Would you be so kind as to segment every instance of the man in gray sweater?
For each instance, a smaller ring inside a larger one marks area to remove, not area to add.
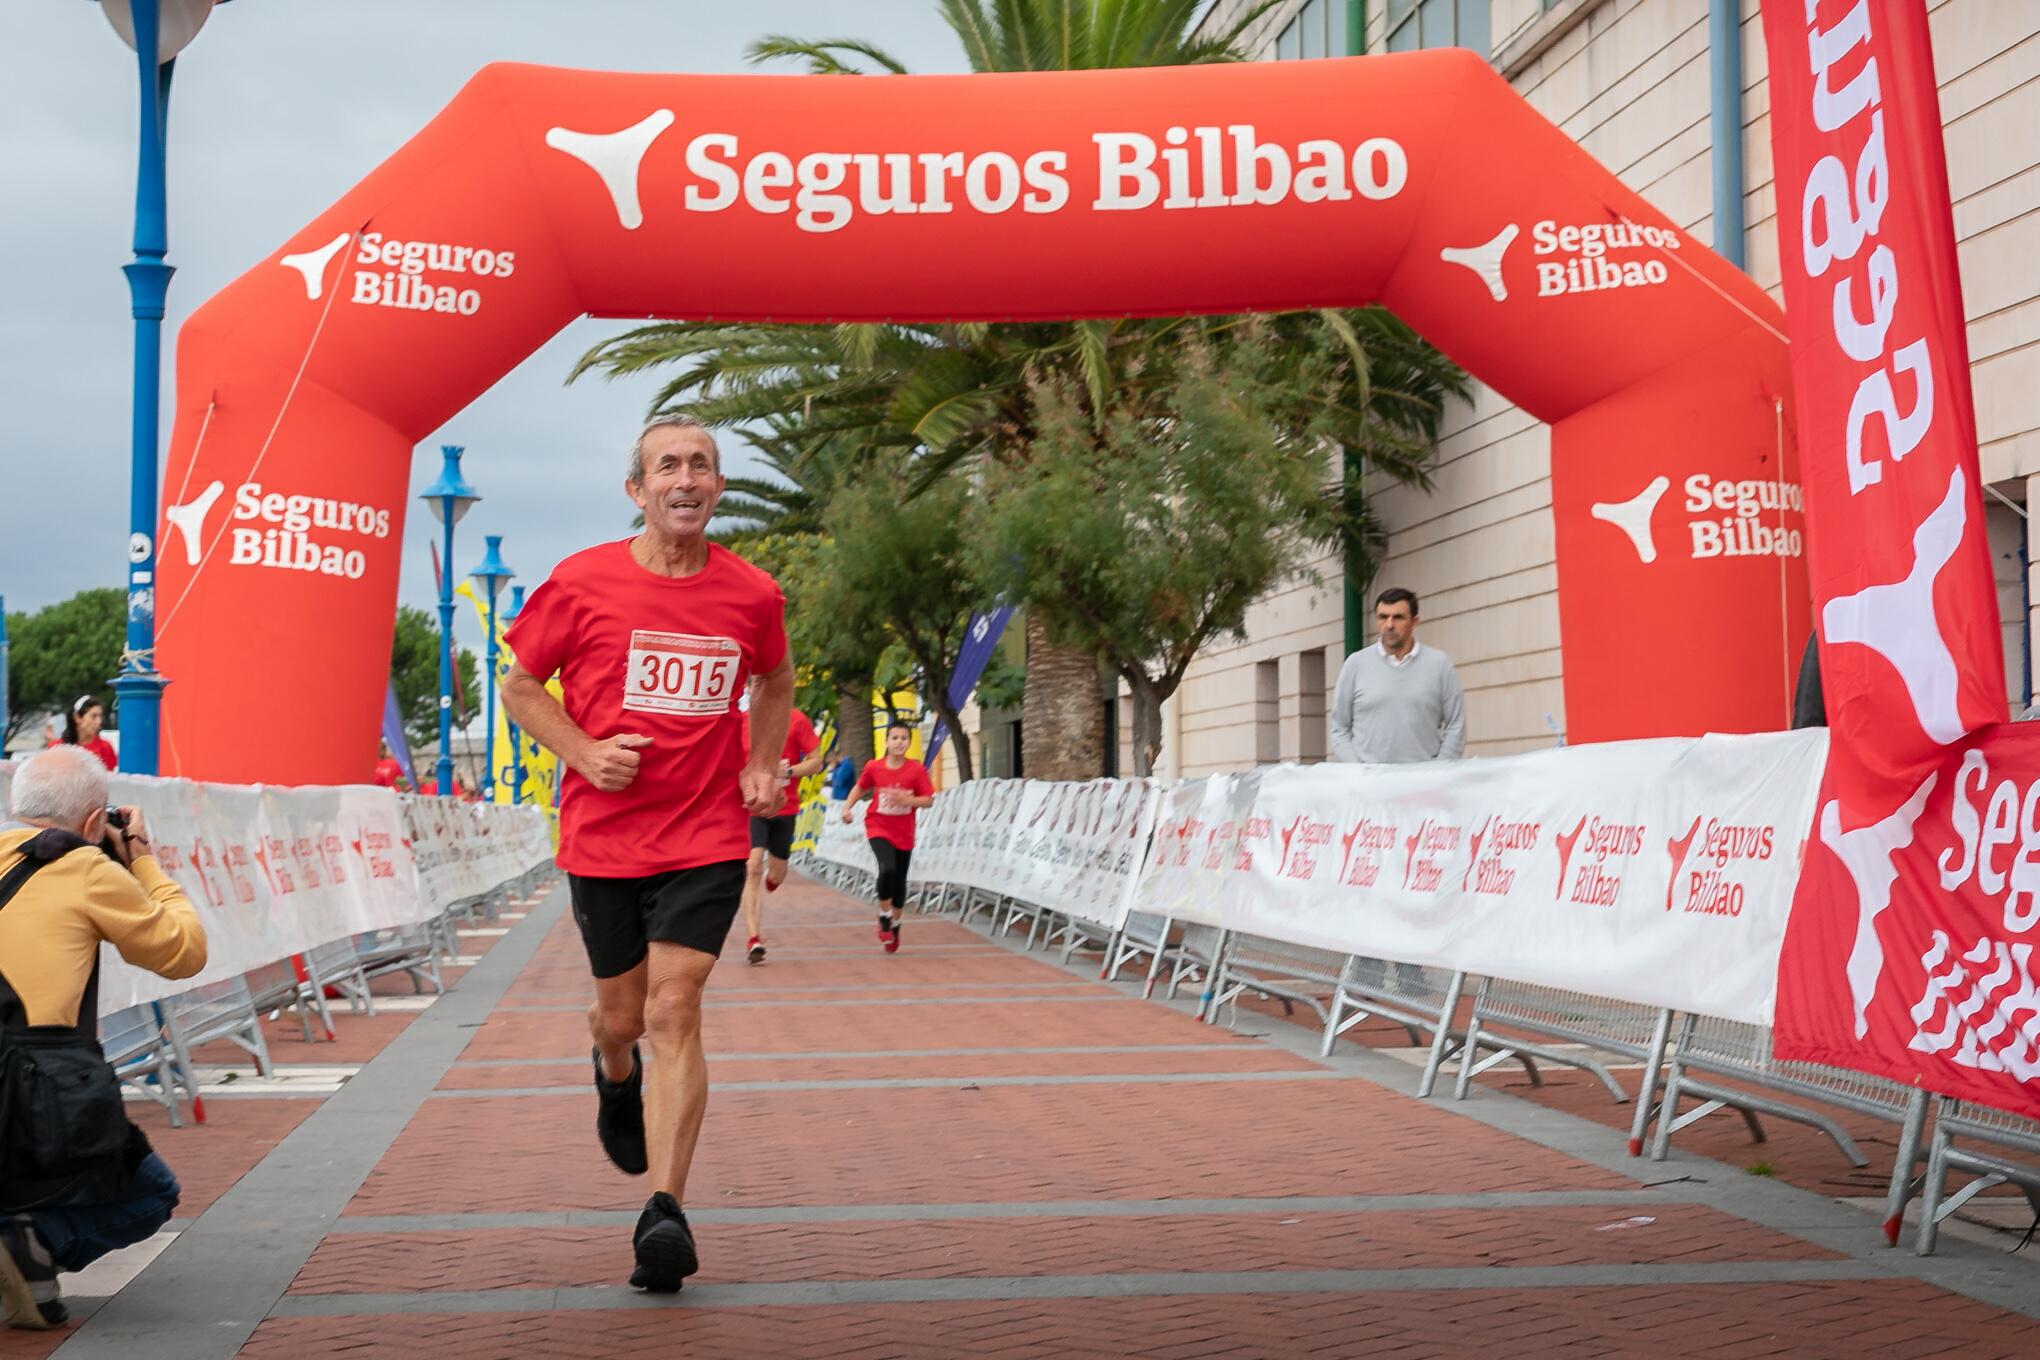
[[[1451,661],[1444,652],[1417,643],[1418,599],[1413,592],[1399,587],[1384,591],[1375,604],[1379,643],[1348,656],[1338,676],[1331,706],[1332,760],[1353,763],[1408,763],[1463,757],[1465,744],[1463,693]]]

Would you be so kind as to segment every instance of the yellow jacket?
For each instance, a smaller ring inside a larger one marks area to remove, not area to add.
[[[128,963],[172,980],[193,976],[204,968],[208,954],[204,928],[193,906],[150,854],[137,857],[130,872],[96,849],[76,850],[33,874],[0,912],[0,971],[21,1000],[28,1025],[76,1025],[83,993],[102,941],[112,944]],[[21,860],[21,846],[41,829],[8,823],[0,828],[0,877]]]

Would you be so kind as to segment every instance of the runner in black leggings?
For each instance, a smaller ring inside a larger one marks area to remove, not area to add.
[[[913,846],[917,810],[933,803],[933,784],[924,765],[906,756],[912,733],[906,725],[894,724],[887,731],[885,758],[867,763],[842,811],[843,820],[850,823],[856,802],[869,795],[877,800],[866,818],[866,832],[878,866],[876,893],[879,906],[878,937],[887,953],[897,952],[908,868]]]

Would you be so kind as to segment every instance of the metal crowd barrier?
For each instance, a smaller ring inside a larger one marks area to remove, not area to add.
[[[1775,1059],[1769,1027],[1688,1014],[1683,1016],[1666,1077],[1665,1092],[1651,1149],[1652,1160],[1663,1160],[1672,1134],[1719,1109],[1732,1108],[1741,1113],[1755,1141],[1764,1141],[1759,1113],[1812,1126],[1829,1137],[1854,1167],[1870,1164],[1858,1145],[1832,1118],[1817,1111],[1749,1091],[1717,1085],[1691,1075],[1696,1071],[1897,1123],[1901,1130],[1887,1200],[1885,1234],[1894,1242],[1907,1200],[1919,1182],[1914,1176],[1927,1109],[1927,1092],[1878,1077],[1841,1068]],[[1680,1099],[1691,1096],[1703,1102],[1682,1116],[1677,1113]]]
[[[1209,1020],[1213,989],[1220,957],[1226,945],[1227,932],[1215,927],[1184,923],[1173,939],[1154,952],[1144,982],[1143,997],[1151,997],[1158,983],[1165,987],[1165,996],[1173,1001],[1181,984],[1200,981],[1205,984],[1196,1013],[1199,1018]],[[1166,967],[1167,978],[1161,977]]]
[[[161,1002],[166,1023],[165,1031],[174,1064],[176,1083],[190,1097],[197,1122],[205,1122],[203,1102],[198,1087],[195,1050],[218,1039],[230,1042],[253,1058],[258,1074],[267,1078],[274,1069],[246,977],[235,977],[188,991]]]
[[[1559,1050],[1540,1040],[1556,1040],[1638,1063],[1642,1070],[1628,1142],[1629,1155],[1639,1155],[1665,1058],[1672,1012],[1574,991],[1535,986],[1484,977],[1475,998],[1454,1096],[1463,1100],[1472,1077],[1510,1056],[1524,1062],[1534,1086],[1543,1084],[1533,1058],[1590,1072],[1605,1086],[1616,1103],[1626,1102],[1630,1097],[1602,1060],[1585,1054]],[[1485,1044],[1494,1044],[1495,1052],[1477,1062],[1472,1055]],[[1483,1032],[1500,1025],[1500,1040],[1483,1040]]]
[[[1218,963],[1212,989],[1211,1013],[1230,1003],[1236,1009],[1239,997],[1250,992],[1281,1003],[1286,1015],[1294,1015],[1297,1004],[1307,1007],[1323,1022],[1329,1022],[1329,1007],[1344,974],[1346,956],[1329,950],[1287,943],[1242,932],[1233,932]]]
[[[1144,957],[1152,958],[1166,946],[1171,924],[1169,918],[1154,913],[1129,912],[1126,921],[1108,943],[1105,960],[1101,967],[1101,980],[1114,981],[1123,967]]]
[[[421,993],[426,982],[442,992],[441,962],[459,956],[455,922],[517,898],[529,898],[558,877],[552,866],[544,864],[477,898],[453,903],[431,920],[413,927],[377,932],[369,950],[361,951],[355,937],[344,938],[249,972],[102,1017],[98,1026],[101,1048],[124,1086],[163,1106],[173,1127],[182,1127],[181,1101],[189,1101],[195,1121],[206,1122],[194,1053],[209,1042],[228,1040],[251,1057],[259,1074],[269,1076],[274,1070],[262,1024],[262,1013],[296,1010],[307,1042],[314,1041],[314,1016],[328,1041],[336,1037],[327,1001],[329,989],[358,1013],[375,1014],[370,979],[388,972],[409,971]]]
[[[98,1029],[102,1050],[122,1085],[165,1107],[172,1128],[182,1127],[175,1060],[154,1003],[143,1003],[100,1018]]]
[[[1372,1017],[1392,1020],[1410,1032],[1413,1044],[1423,1042],[1423,1033],[1431,1034],[1427,1056],[1416,1094],[1422,1099],[1431,1095],[1444,1061],[1465,1047],[1467,1035],[1453,1026],[1466,982],[1466,973],[1396,962],[1364,955],[1348,956],[1327,1015],[1320,1052],[1328,1057],[1338,1037]],[[1534,1074],[1534,1065],[1526,1058],[1518,1058]]]
[[[1928,1255],[1934,1251],[1939,1224],[1977,1194],[2001,1184],[2017,1184],[2040,1225],[2040,1122],[1986,1106],[1935,1096],[1934,1132],[1921,1192],[1921,1214],[1915,1248],[1917,1255]],[[1956,1138],[1987,1144],[1993,1149],[2023,1152],[2033,1160],[2026,1163],[2016,1162],[1996,1151],[1954,1145]],[[1977,1177],[1951,1195],[1945,1192],[1950,1170],[1967,1172]],[[1900,1224],[1887,1221],[1887,1237],[1895,1242]]]

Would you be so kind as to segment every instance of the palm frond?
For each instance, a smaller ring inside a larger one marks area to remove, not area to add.
[[[834,75],[862,75],[866,72],[845,62],[843,55],[860,56],[891,74],[906,74],[908,69],[899,59],[870,43],[859,39],[843,38],[809,41],[782,35],[768,35],[754,43],[746,52],[746,59],[754,65],[776,60],[796,59],[806,62],[809,74]]]

